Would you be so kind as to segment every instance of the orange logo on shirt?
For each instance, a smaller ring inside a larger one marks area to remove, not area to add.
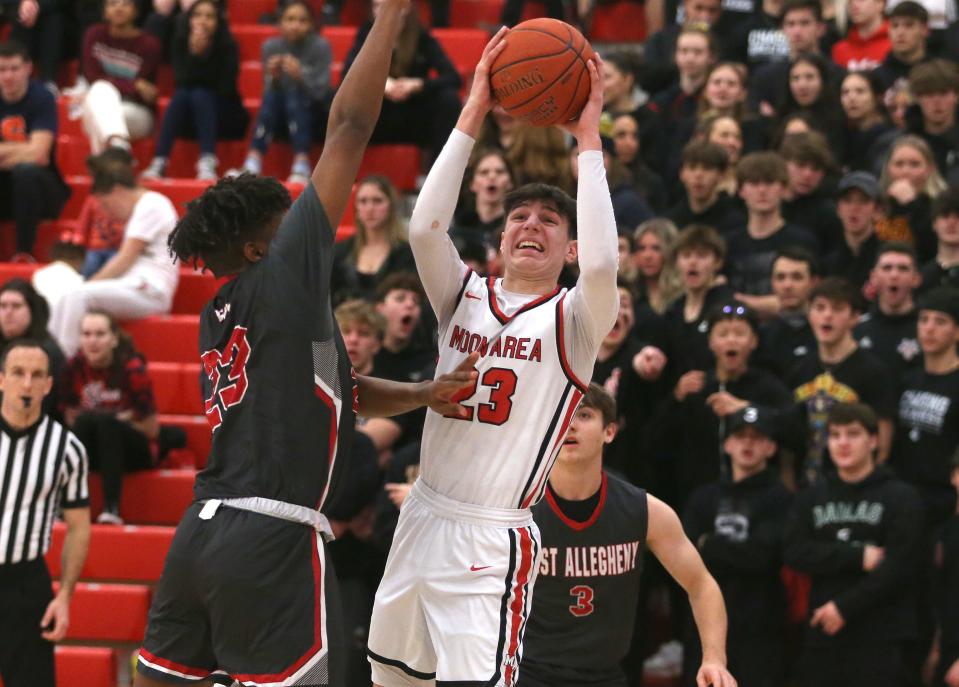
[[[22,116],[16,115],[3,118],[0,122],[0,137],[3,141],[10,142],[23,142],[27,141],[27,132],[25,119]]]

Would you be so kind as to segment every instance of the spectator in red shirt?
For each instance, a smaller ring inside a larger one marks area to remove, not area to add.
[[[104,209],[97,196],[90,194],[81,209],[76,228],[71,237],[72,242],[82,245],[86,249],[84,262],[80,272],[84,278],[88,278],[94,274],[116,254],[122,241],[126,223],[114,218]]]
[[[69,361],[59,380],[61,409],[67,424],[86,447],[92,470],[101,472],[105,507],[98,518],[98,523],[123,524],[119,514],[122,479],[125,472],[150,468],[155,462],[151,442],[159,437],[159,427],[152,384],[148,375],[144,358],[136,351],[113,317],[103,311],[90,311],[81,320],[80,350]]]
[[[888,22],[883,15],[885,0],[849,0],[847,8],[851,26],[845,38],[834,45],[832,52],[833,62],[850,71],[871,71],[882,64],[891,48]]]

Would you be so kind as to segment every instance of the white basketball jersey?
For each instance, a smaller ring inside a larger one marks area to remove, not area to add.
[[[529,508],[542,497],[549,473],[575,411],[584,393],[593,369],[572,370],[568,363],[564,339],[573,328],[563,326],[563,304],[568,292],[560,288],[528,302],[510,315],[505,314],[496,293],[501,281],[468,272],[448,325],[440,332],[437,376],[452,370],[475,349],[481,352],[476,366],[479,376],[474,389],[467,391],[460,401],[469,410],[469,419],[445,417],[430,410],[427,414],[421,449],[421,477],[431,489],[453,500],[497,508]]]

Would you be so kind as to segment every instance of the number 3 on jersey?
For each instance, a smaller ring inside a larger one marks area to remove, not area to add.
[[[204,370],[210,380],[211,390],[210,395],[205,401],[205,412],[213,432],[222,424],[223,414],[228,408],[242,401],[248,386],[246,366],[250,353],[250,348],[246,335],[247,329],[237,325],[222,352],[215,349],[204,352],[201,357]]]
[[[594,590],[589,585],[578,585],[570,588],[570,595],[575,598],[576,603],[570,606],[569,610],[572,615],[579,617],[590,615],[594,610],[593,600],[594,596]]]
[[[508,368],[491,368],[483,373],[480,378],[469,387],[456,394],[451,400],[457,403],[461,403],[467,411],[467,416],[446,415],[451,418],[472,421],[475,415],[479,421],[487,424],[502,425],[509,419],[512,407],[512,397],[515,392],[517,377],[514,371]],[[489,403],[479,403],[474,407],[464,402],[477,393],[477,388],[479,384],[490,389]]]

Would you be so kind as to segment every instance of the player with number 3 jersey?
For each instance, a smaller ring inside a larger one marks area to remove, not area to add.
[[[617,316],[617,235],[598,132],[603,94],[599,59],[590,60],[591,96],[579,119],[562,127],[576,137],[579,149],[578,201],[546,184],[529,184],[510,193],[505,200],[506,217],[500,246],[505,266],[503,278],[486,278],[468,270],[447,234],[474,141],[490,108],[489,66],[510,38],[504,28],[486,46],[458,124],[427,178],[410,222],[410,241],[425,290],[439,321],[439,374],[476,357],[477,382],[459,398],[464,410],[455,416],[428,412],[423,435],[419,478],[403,505],[384,577],[377,592],[368,647],[374,683],[385,687],[450,682],[466,685],[512,685],[517,680],[523,637],[537,566],[540,539],[529,508],[543,496],[550,470],[591,375],[598,347]],[[556,286],[562,268],[579,259],[579,280],[571,290]]]

